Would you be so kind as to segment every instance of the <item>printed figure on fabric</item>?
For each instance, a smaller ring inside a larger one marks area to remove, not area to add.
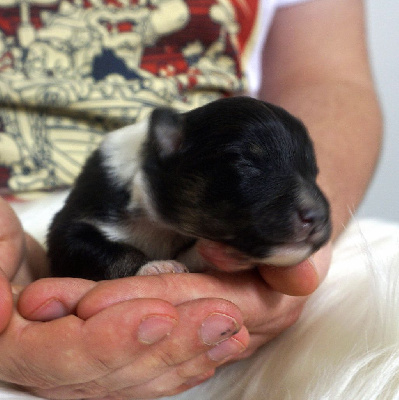
[[[255,0],[6,0],[0,3],[0,187],[16,190],[34,190],[71,184],[86,158],[98,145],[104,133],[123,125],[141,120],[155,107],[166,105],[185,110],[201,105],[222,96],[245,92],[245,81],[240,60],[254,24],[257,5]]]

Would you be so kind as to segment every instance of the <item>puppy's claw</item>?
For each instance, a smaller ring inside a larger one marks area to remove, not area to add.
[[[173,260],[169,260],[163,261],[153,261],[149,262],[141,267],[136,274],[141,276],[156,275],[168,273],[188,273],[189,271],[187,267],[183,264]]]

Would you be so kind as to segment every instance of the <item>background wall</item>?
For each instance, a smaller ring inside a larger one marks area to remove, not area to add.
[[[399,222],[399,0],[364,0],[367,7],[368,35],[370,57],[376,84],[384,114],[385,124],[385,136],[382,157],[373,182],[365,199],[358,213],[362,217],[376,217]]]

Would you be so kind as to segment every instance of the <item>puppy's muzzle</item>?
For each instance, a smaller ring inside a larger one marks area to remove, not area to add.
[[[329,240],[331,233],[331,226],[329,205],[326,199],[316,186],[306,188],[302,187],[291,215],[291,233],[286,239],[272,246],[268,255],[262,261],[277,266],[285,266],[297,264],[307,258],[323,246]]]

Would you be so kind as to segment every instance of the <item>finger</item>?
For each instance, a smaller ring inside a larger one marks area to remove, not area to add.
[[[95,395],[104,395],[96,393],[103,387],[95,383],[105,376],[133,361],[139,352],[148,349],[150,342],[154,343],[170,333],[177,322],[178,314],[175,308],[168,303],[161,300],[149,299],[138,299],[116,305],[107,309],[88,320],[84,321],[73,315],[43,323],[26,321],[15,315],[5,334],[0,336],[0,345],[3,349],[1,371],[6,371],[8,381],[38,389],[55,390],[66,383],[83,387],[89,397]],[[81,396],[81,389],[70,392],[71,398]],[[147,324],[150,318],[156,319],[156,326]],[[14,338],[18,337],[17,347]]]
[[[251,327],[250,336],[251,340],[246,350],[232,359],[235,360],[240,360],[251,356],[259,347],[264,345],[277,337],[290,327],[296,323],[300,316],[306,303],[306,297],[291,297],[289,303],[285,303],[283,307],[281,307],[280,312],[274,313],[274,316],[269,320],[265,321],[257,326]]]
[[[119,391],[109,392],[107,395],[91,397],[95,400],[138,399],[172,396],[188,390],[188,389],[197,385],[205,381],[214,375],[215,371],[213,370],[198,376],[193,379],[192,382],[189,381],[179,387],[168,392],[163,392],[158,395],[155,395],[156,392],[161,392],[151,388],[149,391],[138,386],[132,386]],[[75,396],[71,398],[71,388],[67,386],[58,388],[55,390],[52,389],[48,390],[33,390],[33,393],[44,398],[61,399],[82,398],[87,392],[83,385],[79,385],[79,390],[77,384],[74,389]],[[151,390],[152,395],[145,395]]]
[[[319,285],[319,277],[314,265],[313,262],[308,259],[299,264],[291,267],[281,267],[259,266],[258,268],[260,273],[263,278],[270,286],[275,291],[294,296],[303,296],[308,295],[314,291]]]
[[[111,372],[130,364],[136,360],[142,352],[146,353],[149,345],[156,343],[171,333],[178,323],[179,315],[175,307],[165,301],[157,299],[137,299],[117,304],[103,310],[85,322],[83,332],[89,353]],[[104,342],[108,351],[104,353]]]
[[[256,270],[232,274],[171,274],[143,277],[132,277],[93,284],[91,290],[86,291],[83,297],[77,305],[76,312],[81,319],[85,320],[111,305],[132,299],[143,298],[161,298],[172,304],[177,305],[199,298],[223,298],[239,306],[244,318],[244,323],[251,331],[264,328],[265,320],[274,321],[279,324],[284,325],[280,320],[282,315],[290,314],[299,302],[301,305],[304,300],[292,297],[270,290]],[[28,312],[37,302],[37,297],[47,299],[54,295],[52,281],[43,280],[36,282],[29,286],[31,290],[24,290],[21,299]],[[56,280],[55,287],[60,283]],[[72,285],[71,292],[75,291]]]
[[[151,351],[143,352],[132,364],[104,378],[100,384],[113,387],[117,381],[119,385],[117,394],[128,398],[134,396],[140,398],[152,398],[174,393],[187,382],[190,386],[194,385],[193,379],[206,379],[203,375],[207,375],[220,365],[244,351],[249,342],[249,332],[244,328],[240,329],[237,321],[241,320],[238,309],[233,305],[219,299],[201,299],[178,306],[179,316],[179,322],[172,334],[156,345],[151,347]],[[232,315],[237,314],[238,320],[233,319]],[[143,366],[152,366],[152,370]]]
[[[132,395],[142,398],[155,398],[167,395],[171,396],[198,385],[213,376],[217,367],[242,354],[249,341],[249,333],[244,327],[239,333],[217,345],[213,349],[213,356],[222,357],[217,361],[209,358],[209,351],[176,367],[171,369],[158,377],[148,382],[118,391],[118,393],[131,399]]]
[[[101,373],[98,377],[87,382],[75,382],[71,385],[34,391],[43,396],[53,398],[84,398],[92,396],[103,396],[107,393],[116,393],[120,396],[128,394],[135,398],[149,398],[154,393],[164,394],[164,391],[174,390],[188,379],[186,375],[198,376],[204,370],[220,365],[221,361],[215,361],[207,357],[205,361],[201,360],[195,365],[188,365],[179,369],[184,362],[209,351],[215,344],[205,343],[201,333],[204,323],[203,319],[211,318],[211,327],[215,332],[205,332],[205,340],[220,340],[220,337],[228,339],[240,327],[232,314],[240,321],[240,312],[235,306],[219,299],[208,299],[181,306],[178,315],[179,322],[170,335],[166,335],[162,340],[150,347],[138,344],[132,333],[136,328],[139,336],[141,330],[137,323],[137,312],[144,309],[149,300],[138,299],[120,303],[105,309],[88,319],[84,324],[86,348],[89,352],[89,359],[99,360]],[[244,330],[236,335],[240,350],[245,348],[249,340],[248,332]],[[220,321],[222,315],[227,317],[228,323],[223,325]],[[216,313],[229,313],[218,315],[216,322],[214,318]],[[159,386],[154,386],[151,381],[155,384],[159,379]],[[124,313],[122,320],[117,316]],[[149,321],[147,317],[141,321]],[[147,313],[152,309],[147,307]],[[54,323],[63,319],[50,322]]]
[[[145,385],[150,381],[165,375],[174,377],[173,381],[169,382],[170,388],[179,386],[187,379],[207,371],[219,365],[228,355],[222,358],[222,348],[215,350],[241,331],[242,317],[238,308],[231,303],[220,299],[200,299],[182,304],[177,308],[179,315],[179,323],[174,329],[172,334],[157,344],[151,347],[151,351],[147,351],[137,354],[136,359],[124,368],[105,378],[107,386],[115,382],[119,383],[119,389],[133,385]],[[249,340],[244,330],[233,343],[224,345],[226,352],[230,350],[233,356],[245,350]],[[197,361],[192,364],[186,363],[197,358]]]
[[[103,282],[92,289],[79,303],[76,312],[82,319],[86,319],[103,309],[113,304],[130,299],[151,297],[164,299],[175,305],[202,298],[223,298],[239,306],[244,320],[244,324],[252,334],[253,330],[260,331],[264,328],[272,328],[268,323],[282,324],[281,316],[291,312],[300,303],[304,303],[304,299],[289,296],[270,290],[256,270],[233,274],[219,273],[214,275],[204,274],[172,274],[156,276],[126,278],[114,281]]]
[[[331,259],[331,244],[328,244],[313,255],[313,257],[304,261],[296,266],[288,267],[281,267],[259,266],[258,269],[263,278],[270,286],[273,290],[293,296],[308,296],[316,290],[327,274]]]
[[[245,270],[251,268],[251,261],[249,257],[231,247],[215,242],[209,240],[201,239],[196,244],[198,253],[208,262],[222,271],[231,272]]]
[[[161,298],[168,301],[172,304],[177,305],[193,300],[203,298],[224,298],[234,303],[233,299],[238,300],[243,293],[247,293],[248,287],[265,286],[256,271],[250,271],[249,275],[229,274],[221,274],[216,276],[205,274],[165,274],[150,276],[138,276],[125,278],[116,280],[104,281],[92,288],[82,299],[79,303],[76,311],[80,318],[86,319],[103,309],[113,304],[135,298]],[[252,279],[255,274],[257,281],[255,285]]]
[[[74,278],[49,278],[36,281],[27,286],[20,295],[18,301],[18,311],[24,318],[34,321],[47,321],[65,316],[74,312],[78,303],[82,297],[94,287],[98,284],[92,281]]]
[[[185,376],[186,372],[181,372],[183,367],[176,369],[162,375],[157,378],[143,384],[118,391],[118,394],[130,399],[133,395],[139,398],[156,398],[167,395],[173,395],[197,385],[208,379],[214,374],[216,367],[201,373],[195,374],[191,376]],[[190,362],[190,368],[194,371],[195,367],[199,371],[205,369],[208,363],[204,363],[201,357]],[[235,342],[234,337],[223,343]]]

